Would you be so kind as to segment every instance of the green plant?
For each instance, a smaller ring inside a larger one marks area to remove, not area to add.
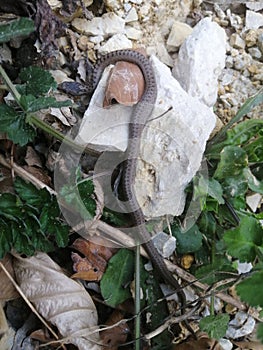
[[[37,190],[32,184],[24,182],[21,178],[17,178],[14,183],[15,194],[7,193],[0,194],[0,260],[5,254],[13,249],[18,252],[28,255],[32,255],[36,250],[47,252],[53,251],[57,247],[64,247],[68,245],[69,227],[65,225],[60,217],[60,211],[55,197],[49,194],[46,189]]]

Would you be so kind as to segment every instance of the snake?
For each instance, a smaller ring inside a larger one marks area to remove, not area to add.
[[[175,289],[181,305],[181,313],[185,313],[186,303],[186,296],[178,281],[168,269],[162,257],[154,245],[151,236],[146,227],[144,214],[136,198],[134,187],[136,172],[137,160],[139,156],[141,137],[144,127],[152,113],[157,97],[157,88],[154,70],[147,57],[140,52],[128,49],[112,51],[98,59],[86,85],[88,93],[94,91],[99,81],[104,70],[108,65],[117,63],[119,61],[126,61],[137,65],[140,69],[143,75],[145,83],[145,87],[144,92],[138,103],[134,106],[129,124],[128,143],[125,153],[125,161],[121,179],[123,196],[128,207],[129,215],[133,224],[136,228],[136,239],[140,242],[147,253],[153,265],[165,282]],[[193,335],[193,331],[186,320],[185,325]]]

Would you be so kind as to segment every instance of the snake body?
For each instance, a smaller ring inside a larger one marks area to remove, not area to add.
[[[134,107],[129,125],[129,139],[126,154],[126,159],[122,177],[122,189],[128,209],[129,214],[132,220],[133,224],[136,228],[137,242],[141,242],[153,264],[163,279],[175,289],[180,300],[182,313],[184,313],[186,302],[185,294],[178,282],[167,268],[163,259],[156,249],[146,228],[144,215],[140,207],[136,198],[134,188],[137,160],[139,153],[141,135],[145,125],[153,110],[157,95],[157,90],[154,72],[148,59],[142,54],[136,51],[130,50],[119,50],[107,54],[100,59],[95,66],[88,86],[88,91],[93,91],[97,85],[104,70],[108,65],[113,64],[121,60],[136,64],[141,70],[143,74],[145,82],[145,90],[139,102]]]

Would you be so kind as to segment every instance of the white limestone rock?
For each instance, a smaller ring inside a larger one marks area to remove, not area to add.
[[[184,190],[199,168],[207,140],[215,125],[216,118],[211,109],[186,93],[172,76],[170,70],[154,56],[150,58],[156,75],[158,94],[154,111],[144,130],[141,140],[140,158],[138,162],[135,187],[137,199],[146,217],[150,218],[159,217],[166,214],[177,215],[182,213],[185,203],[185,195]],[[115,105],[108,109],[102,109],[102,102],[104,98],[104,91],[108,72],[110,68],[108,66],[93,96],[89,107],[85,114],[77,139],[81,143],[88,144],[99,151],[108,150],[125,150],[127,146],[128,132],[128,125],[132,111],[131,107]]]
[[[246,29],[258,29],[258,28],[263,26],[263,15],[259,13],[253,11],[247,10],[246,13]]]
[[[127,49],[131,49],[132,47],[132,41],[128,39],[126,35],[124,34],[115,34],[117,35],[113,35],[110,39],[109,38],[105,44],[99,47],[98,48],[98,52],[103,55],[116,50]]]
[[[193,31],[181,46],[178,57],[178,61],[175,66],[174,71],[174,75],[180,83],[184,90],[188,92],[191,96],[196,97],[203,103],[212,108],[217,99],[218,81],[218,77],[225,65],[226,37],[225,31],[208,17],[202,20],[195,26]]]
[[[87,35],[96,36],[102,36],[105,38],[115,34],[124,33],[125,31],[125,23],[124,19],[123,19],[112,12],[108,12],[110,13],[106,13],[100,17],[96,17],[91,20],[87,20],[83,18],[77,18],[72,21],[72,26],[78,31]]]
[[[188,25],[185,23],[177,21],[176,20],[172,26],[170,33],[167,40],[167,45],[168,51],[173,51],[177,48],[181,46],[181,45],[184,41],[191,33],[193,29]]]

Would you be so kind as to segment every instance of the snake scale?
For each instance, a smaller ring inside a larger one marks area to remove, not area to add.
[[[164,280],[176,290],[181,304],[182,314],[185,310],[186,300],[185,294],[178,282],[167,268],[166,264],[152,242],[150,233],[146,230],[144,215],[138,203],[134,192],[134,188],[137,160],[139,155],[140,141],[143,129],[152,112],[157,96],[157,90],[154,72],[148,59],[142,54],[136,51],[130,50],[118,50],[107,54],[97,61],[92,73],[87,84],[88,93],[94,91],[99,81],[104,70],[108,65],[113,64],[119,61],[125,61],[136,64],[141,70],[143,74],[145,82],[145,90],[140,100],[134,107],[129,125],[129,140],[125,156],[126,160],[122,175],[122,189],[125,200],[128,205],[128,211],[133,224],[136,228],[137,237],[137,241],[141,242],[153,264]],[[193,333],[191,327],[185,322],[188,329]]]

